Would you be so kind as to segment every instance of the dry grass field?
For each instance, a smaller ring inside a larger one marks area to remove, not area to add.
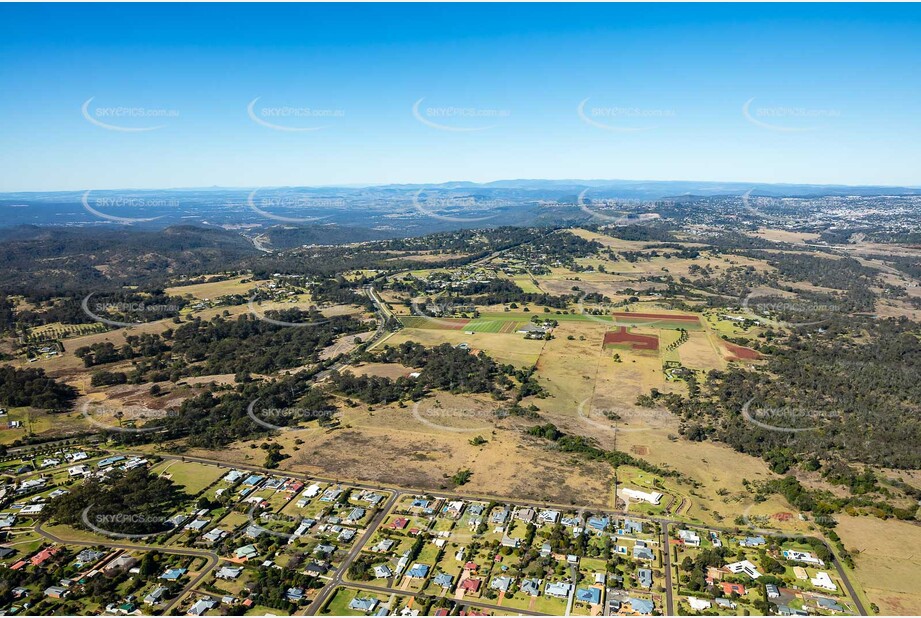
[[[724,369],[727,364],[712,334],[708,332],[688,332],[689,339],[676,349],[680,360],[684,366],[693,369],[709,370],[714,369]]]
[[[400,377],[404,377],[416,370],[397,363],[362,363],[358,365],[346,367],[345,370],[359,376],[376,376],[396,379]]]
[[[24,358],[11,363],[19,367],[32,367],[41,368],[53,377],[62,378],[68,381],[83,377],[88,378],[91,371],[85,369],[83,361],[74,354],[77,349],[99,343],[110,342],[117,347],[123,346],[126,342],[126,337],[148,333],[160,333],[176,326],[171,319],[164,319],[143,324],[75,338],[67,340],[65,354],[49,359],[44,358],[34,363],[28,363]],[[246,305],[241,306],[209,308],[196,312],[196,316],[204,320],[208,320],[226,311],[232,316],[237,316],[249,311]]]
[[[921,570],[921,527],[915,524],[893,520],[882,520],[871,517],[842,516],[836,516],[838,523],[836,530],[847,549],[859,551],[854,572],[858,581],[864,589],[870,601],[877,604],[884,615],[921,615],[921,587],[918,582],[918,574]]]
[[[257,282],[252,281],[248,275],[225,280],[166,288],[165,293],[171,296],[190,297],[201,300],[208,299],[213,300],[226,295],[238,294],[242,295],[249,294],[256,286]]]
[[[500,363],[507,363],[520,367],[531,366],[537,361],[545,342],[538,340],[525,340],[521,334],[489,333],[481,333],[467,334],[463,331],[405,328],[388,338],[384,344],[395,346],[406,341],[413,341],[428,346],[435,346],[445,343],[456,345],[466,342],[472,350],[481,350]]]
[[[804,244],[817,240],[821,235],[817,233],[796,232],[778,229],[766,228],[762,228],[751,235],[775,242],[782,242],[792,244]]]
[[[704,523],[729,523],[755,503],[741,481],[763,480],[775,477],[761,459],[738,453],[726,446],[707,442],[690,442],[679,437],[678,420],[664,410],[636,407],[637,396],[657,387],[662,392],[684,392],[684,383],[666,382],[658,354],[618,350],[622,362],[615,362],[612,351],[603,352],[601,343],[608,326],[591,321],[562,321],[555,331],[555,339],[547,342],[538,362],[538,380],[551,396],[545,399],[531,399],[540,409],[540,415],[565,431],[592,437],[602,446],[633,454],[660,466],[673,469],[703,484],[703,488],[694,491],[688,484],[674,484],[670,491],[679,499],[687,498],[691,505],[681,513]],[[704,358],[700,363],[701,369],[723,363],[704,333],[693,333],[698,339]],[[758,505],[772,513],[790,509],[781,499],[777,498]],[[612,422],[605,413],[614,413],[620,418]],[[658,332],[648,328],[637,332]]]
[[[388,485],[426,489],[452,489],[451,476],[465,467],[473,472],[470,482],[457,490],[480,496],[502,496],[538,499],[561,503],[607,504],[612,471],[609,466],[554,452],[542,441],[528,437],[520,430],[533,422],[496,418],[493,412],[499,404],[487,399],[438,394],[438,405],[428,399],[415,413],[412,406],[401,408],[395,405],[368,410],[363,406],[342,411],[342,427],[336,431],[314,427],[285,431],[276,439],[291,457],[280,464],[281,468],[339,479],[372,481]],[[221,458],[229,463],[262,463],[263,452],[249,446],[261,444],[264,439],[236,444],[220,453]],[[489,441],[484,445],[472,446],[469,441],[479,434]],[[205,456],[215,457],[214,452],[190,451]],[[297,439],[303,440],[303,444],[295,445]]]

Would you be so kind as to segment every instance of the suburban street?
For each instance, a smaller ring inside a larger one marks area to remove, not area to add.
[[[665,581],[666,615],[674,615],[673,596],[672,589],[672,578],[671,549],[669,543],[669,529],[668,531],[669,522],[662,521],[662,530],[663,544],[662,548],[663,554],[663,561],[665,576]]]
[[[437,498],[491,500],[506,504],[513,504],[526,507],[570,510],[582,508],[590,508],[606,515],[612,515],[659,523],[662,527],[666,609],[667,615],[674,615],[673,583],[671,558],[668,545],[669,525],[685,526],[689,523],[680,520],[648,516],[622,511],[601,508],[596,505],[572,505],[495,496],[473,495],[460,492],[434,491],[401,487],[337,478],[331,478],[267,468],[255,465],[230,463],[204,457],[163,454],[162,459],[194,462],[226,468],[233,468],[268,475],[280,475],[304,481],[318,481],[328,483],[346,483],[359,489],[392,492],[392,497],[376,516],[360,539],[350,551],[340,568],[314,601],[310,605],[310,611],[314,613],[324,604],[333,590],[346,583],[349,587],[371,589],[376,588],[354,582],[344,582],[343,577],[349,566],[372,536],[377,527],[398,499],[405,495],[425,494]],[[836,558],[835,565],[839,576],[855,605],[860,615],[868,615],[846,574]],[[737,528],[692,524],[702,530],[726,533],[735,533]],[[770,536],[791,536],[781,532],[758,529],[759,534]],[[381,587],[381,592],[405,595],[409,592]],[[474,604],[479,607],[489,607],[477,600]]]
[[[163,608],[162,613],[167,616],[171,609],[210,574],[220,561],[220,557],[216,553],[205,550],[146,545],[134,543],[129,543],[98,541],[84,541],[61,538],[43,529],[43,524],[38,524],[33,528],[37,533],[56,543],[89,547],[101,546],[116,549],[148,551],[154,549],[162,553],[205,558],[207,563],[201,570],[184,588],[181,593],[167,603]]]

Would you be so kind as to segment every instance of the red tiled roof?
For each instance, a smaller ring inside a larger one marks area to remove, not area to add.
[[[721,582],[720,584],[723,590],[724,594],[729,594],[734,592],[740,595],[745,595],[745,587],[741,584],[734,583],[728,582]]]
[[[59,550],[57,547],[48,547],[32,557],[30,560],[32,565],[36,566],[40,565],[50,558],[57,554]]]

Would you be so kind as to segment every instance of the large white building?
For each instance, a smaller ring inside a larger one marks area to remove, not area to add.
[[[663,494],[656,492],[645,492],[629,488],[624,488],[620,490],[621,496],[634,501],[644,501],[654,505],[658,505],[663,497]]]
[[[827,572],[818,572],[815,578],[811,578],[811,583],[815,586],[831,591],[837,591],[837,586],[831,579]]]
[[[756,569],[755,565],[748,560],[743,560],[735,563],[727,564],[726,568],[735,574],[743,573],[754,579],[760,578],[762,574]]]
[[[711,608],[711,603],[709,600],[697,598],[692,596],[688,596],[688,602],[691,608],[697,611],[701,611]]]

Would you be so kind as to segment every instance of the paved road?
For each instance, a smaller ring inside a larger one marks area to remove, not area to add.
[[[331,580],[321,591],[308,607],[307,614],[317,615],[329,596],[342,582],[343,577],[363,546],[369,541],[393,506],[402,494],[398,492],[394,492],[391,497],[368,524],[366,531],[345,558]]]
[[[662,547],[664,564],[665,578],[666,615],[671,616],[675,615],[673,605],[672,582],[671,553],[671,549],[669,541],[669,536],[668,523],[663,523],[662,528],[663,542]]]
[[[691,525],[700,529],[734,534],[740,530],[736,527],[705,526],[680,520],[646,516],[625,511],[607,509],[594,505],[579,505],[554,503],[479,494],[466,494],[459,492],[435,491],[424,489],[389,486],[381,484],[339,479],[334,479],[282,470],[265,468],[260,466],[233,463],[200,457],[160,454],[160,458],[190,461],[223,467],[241,469],[268,475],[283,475],[298,479],[334,483],[346,483],[357,488],[392,492],[403,494],[426,494],[437,498],[454,499],[496,500],[498,502],[542,509],[570,510],[582,508],[588,508],[601,513],[658,523],[663,527],[664,543],[663,552],[668,550],[668,525],[686,526]],[[848,578],[836,561],[839,576],[855,603],[860,614],[867,615],[865,609],[853,592],[853,588]],[[757,531],[766,536],[792,536],[781,532],[766,530]],[[667,585],[666,602],[668,606],[673,606],[671,586]],[[671,568],[666,568],[667,583],[671,583]],[[664,559],[670,566],[671,562],[670,556]],[[355,583],[349,582],[349,587],[355,587]],[[487,607],[477,602],[477,606]],[[403,594],[408,594],[402,591],[394,591]],[[146,455],[150,453],[136,453]]]
[[[82,434],[65,438],[16,447],[8,448],[7,455],[13,455],[34,450],[41,451],[55,447],[60,445],[64,445],[75,441],[79,441],[94,445],[100,443],[101,439],[90,434]]]
[[[38,524],[33,528],[37,533],[50,540],[60,544],[84,546],[90,547],[95,546],[100,546],[118,549],[144,551],[150,551],[155,550],[163,553],[205,558],[206,564],[196,577],[192,579],[177,596],[166,604],[162,609],[161,615],[170,615],[170,609],[183,598],[191,590],[207,577],[220,561],[220,557],[216,553],[206,550],[146,545],[133,543],[108,541],[87,541],[64,539],[44,530],[42,524]]]
[[[858,611],[861,616],[865,616],[869,615],[860,600],[846,575],[836,555],[833,559],[834,566],[837,570],[839,577],[847,590],[850,597],[854,602]]]
[[[523,615],[538,616],[544,616],[549,615],[529,610],[506,606],[502,606],[481,602],[478,600],[462,600],[456,602],[461,605],[465,605],[482,608]],[[395,594],[405,596],[425,596],[420,592],[415,592],[370,585],[362,583],[348,582],[347,584],[350,588],[354,588],[366,591],[384,594]]]

